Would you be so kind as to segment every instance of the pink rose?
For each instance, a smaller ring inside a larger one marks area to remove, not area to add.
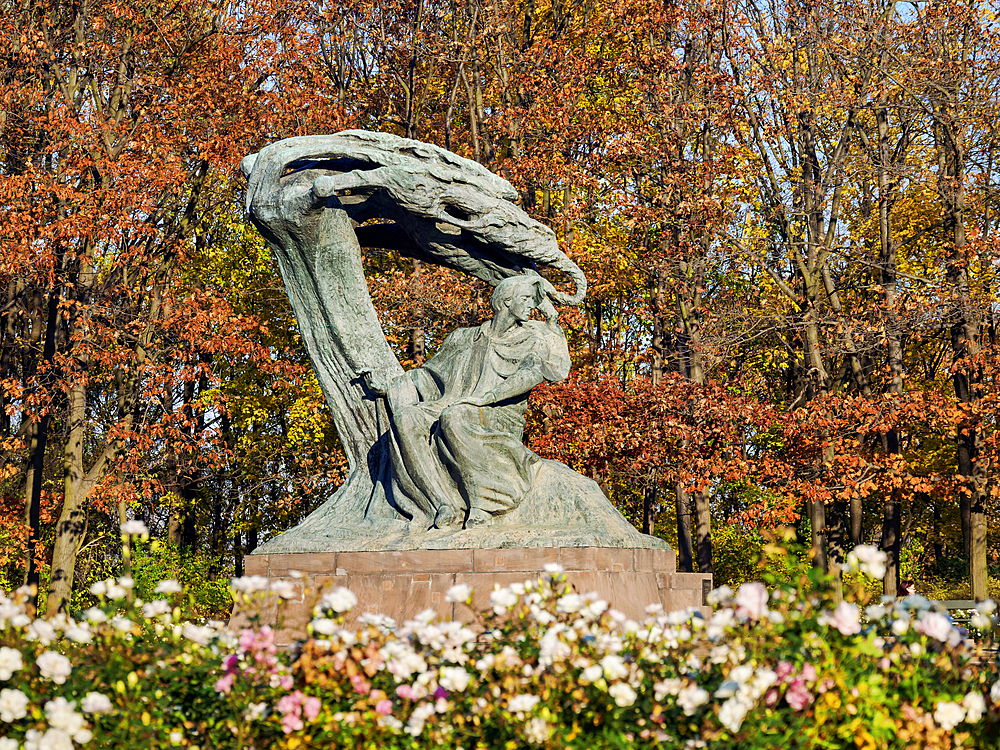
[[[808,663],[802,666],[801,675],[806,682],[815,682],[817,676],[817,672],[814,666]]]
[[[289,734],[294,731],[300,730],[304,728],[304,724],[297,713],[288,713],[282,719],[282,729],[285,734]]]
[[[284,715],[292,713],[297,713],[300,700],[304,696],[299,690],[293,693],[282,697],[275,706],[277,710]]]
[[[382,715],[389,715],[392,711],[392,701],[388,699],[383,699],[378,702],[375,707],[376,712]]]
[[[321,709],[321,702],[319,698],[310,696],[311,697],[306,697],[303,703],[303,712],[307,720],[311,721],[315,721]]]
[[[351,676],[350,680],[356,691],[357,692],[363,695],[367,694],[371,689],[371,684],[365,678],[358,674],[356,674]]]
[[[239,649],[244,652],[249,651],[252,647],[256,639],[256,633],[251,629],[243,629],[241,633],[239,641]]]
[[[845,602],[841,602],[835,610],[828,620],[829,625],[836,629],[844,635],[852,635],[860,633],[861,629],[860,620],[860,609],[856,604]]]
[[[797,711],[801,711],[813,701],[813,695],[806,689],[804,681],[800,678],[796,678],[791,684],[785,694],[785,699],[792,708]]]
[[[214,688],[217,692],[223,693],[228,695],[230,693],[236,674],[230,673],[216,681]]]
[[[403,684],[398,686],[397,686],[395,691],[397,696],[405,700],[409,700],[413,699],[413,687],[407,684]]]
[[[929,612],[916,624],[916,629],[920,632],[939,641],[947,642],[951,633],[953,626],[950,620],[944,615],[938,612]]]
[[[758,582],[749,582],[741,585],[733,601],[739,616],[754,620],[759,619],[764,614],[769,595],[763,584]]]
[[[784,660],[780,660],[775,671],[778,678],[779,682],[783,682],[793,673],[794,669],[792,663]]]

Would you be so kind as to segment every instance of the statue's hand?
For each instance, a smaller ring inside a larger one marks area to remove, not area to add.
[[[551,301],[547,296],[538,304],[537,308],[545,317],[548,323],[553,324],[558,324],[558,313]]]
[[[378,396],[385,397],[388,393],[388,385],[384,376],[381,372],[376,372],[369,368],[359,368],[355,370],[355,374],[363,380],[368,389]]]

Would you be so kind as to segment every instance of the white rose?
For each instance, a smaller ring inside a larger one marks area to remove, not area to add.
[[[966,712],[964,708],[957,703],[948,701],[937,702],[933,717],[940,727],[946,731],[950,731],[965,719]]]
[[[579,594],[569,593],[558,599],[556,610],[559,612],[572,614],[578,612],[584,605],[584,600]]]
[[[597,619],[604,612],[608,609],[609,605],[607,601],[600,599],[589,599],[585,605],[580,611],[580,615],[587,619]]]
[[[992,623],[992,618],[979,612],[974,612],[970,618],[970,627],[981,630],[985,630],[991,627]]]
[[[472,595],[473,591],[472,587],[464,583],[459,583],[449,588],[446,594],[446,601],[453,603],[464,603],[469,601]]]
[[[742,664],[733,668],[728,675],[729,679],[734,681],[741,686],[749,681],[754,676],[754,668],[752,664]]]
[[[509,700],[507,706],[508,712],[519,715],[519,718],[523,718],[523,714],[531,711],[540,701],[539,697],[531,695],[522,694],[514,697]]]
[[[472,676],[464,669],[460,667],[443,667],[440,671],[440,675],[438,681],[439,685],[449,692],[463,692],[469,684]]]
[[[719,713],[719,721],[728,729],[734,733],[738,732],[741,727],[745,717],[752,705],[748,702],[735,697],[731,697],[722,704]]]
[[[980,613],[984,615],[991,615],[997,608],[996,602],[991,599],[987,599],[977,603],[975,609]]]
[[[627,682],[615,682],[608,690],[609,695],[613,698],[617,706],[622,707],[626,707],[632,705],[637,698],[637,694]]]
[[[293,582],[285,580],[276,580],[271,582],[270,587],[270,591],[283,599],[289,600],[297,597],[299,593],[297,587]]]
[[[677,702],[687,716],[693,716],[698,707],[709,702],[710,697],[709,693],[703,689],[695,685],[691,685],[680,690],[677,697]]]
[[[323,595],[320,605],[323,609],[329,609],[337,613],[346,613],[355,607],[358,602],[356,595],[348,589],[344,587],[337,587],[336,589]]]
[[[13,616],[10,620],[10,624],[15,628],[22,628],[30,624],[32,621],[28,615],[21,613]]]
[[[336,622],[328,618],[316,618],[311,623],[314,632],[321,635],[330,636],[336,632],[337,628]]]
[[[137,536],[148,537],[150,532],[146,525],[143,521],[136,519],[132,519],[121,525],[121,533],[125,535],[133,535]]]
[[[684,684],[682,680],[677,678],[673,678],[659,682],[654,685],[654,697],[657,702],[661,701],[668,695],[677,696],[683,688]]]
[[[5,737],[0,737],[0,750],[19,750],[20,745],[17,741],[11,738]]]
[[[154,600],[143,605],[142,612],[143,616],[148,619],[151,619],[157,616],[169,613],[172,608],[171,604],[165,600]]]
[[[96,692],[88,692],[81,702],[81,710],[86,713],[97,714],[109,713],[113,711],[113,705],[108,697],[103,694]]]
[[[231,588],[236,591],[248,594],[267,590],[269,582],[265,576],[245,576],[233,579],[231,583]]]
[[[57,633],[54,627],[48,622],[44,620],[36,620],[28,626],[25,635],[27,639],[40,642],[43,645],[48,645],[57,639]]]
[[[133,626],[133,622],[129,619],[121,615],[115,614],[110,621],[111,625],[117,630],[123,633],[130,631]]]
[[[99,597],[103,596],[107,594],[108,586],[107,582],[103,581],[99,581],[91,585],[90,589],[90,593],[94,595]]]
[[[0,690],[0,721],[9,723],[27,716],[27,707],[29,704],[29,699],[24,693],[16,689],[5,689]]]
[[[108,598],[114,600],[126,598],[128,592],[126,588],[116,583],[113,583],[107,586],[107,594]]]
[[[63,684],[72,671],[72,666],[68,658],[55,652],[47,651],[42,654],[36,659],[36,663],[40,670],[42,677],[48,679],[57,684]]]
[[[866,607],[864,611],[867,618],[872,621],[881,621],[885,616],[887,611],[885,606],[881,604],[873,604]]]
[[[64,634],[67,639],[76,643],[82,644],[89,643],[92,639],[92,635],[88,627],[75,625],[66,629]]]
[[[602,678],[604,672],[603,667],[599,664],[595,664],[587,667],[581,672],[581,680],[588,683],[593,683]]]
[[[61,730],[72,736],[85,728],[85,721],[83,716],[74,710],[76,704],[67,700],[63,697],[58,697],[46,703],[44,708],[49,725],[53,728]]]
[[[981,694],[977,692],[970,692],[963,698],[962,705],[966,712],[966,720],[970,723],[979,723],[986,710],[986,704],[985,700]]]
[[[183,587],[175,579],[167,579],[158,583],[154,590],[154,593],[164,595],[179,593],[183,592]]]
[[[191,624],[185,624],[182,629],[182,636],[199,645],[206,646],[215,634],[215,632],[212,628],[205,626],[198,626]]]
[[[502,615],[510,608],[516,605],[519,597],[509,589],[497,587],[491,594],[490,599],[491,605],[496,615]]]
[[[549,738],[549,728],[543,718],[535,717],[529,721],[525,727],[525,737],[529,743],[540,745],[546,742]]]
[[[13,673],[22,669],[23,665],[22,656],[20,651],[7,647],[0,647],[0,680],[6,681],[12,677]]]
[[[609,681],[622,679],[628,676],[629,670],[623,658],[614,654],[607,654],[600,662],[605,678]]]
[[[719,604],[728,602],[732,599],[734,592],[732,588],[727,585],[723,585],[709,592],[707,596],[708,605],[715,606]]]
[[[40,750],[75,750],[72,737],[69,733],[59,729],[49,729],[40,737],[38,746]],[[29,747],[26,742],[25,747]]]
[[[871,545],[859,545],[847,555],[848,572],[855,572],[859,571],[876,579],[884,579],[886,572],[886,563],[888,558],[886,553]]]

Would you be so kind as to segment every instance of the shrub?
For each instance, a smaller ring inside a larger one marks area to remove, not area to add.
[[[643,622],[629,620],[595,595],[572,592],[556,567],[543,577],[491,592],[491,608],[469,623],[441,622],[429,611],[399,626],[383,616],[362,615],[356,627],[345,627],[345,616],[357,600],[343,588],[322,597],[307,640],[289,651],[279,651],[267,626],[229,634],[221,624],[180,622],[180,585],[162,582],[152,603],[127,602],[128,579],[95,584],[94,594],[104,602],[73,619],[33,620],[24,613],[20,595],[0,601],[0,749],[52,750],[80,746],[127,748],[424,748],[578,748],[644,746],[671,748],[829,748],[998,747],[1000,687],[995,663],[971,640],[923,597],[873,603],[860,582],[838,603],[828,582],[812,572],[771,592],[755,581],[713,591],[714,610],[708,618],[692,611],[666,613],[652,606]],[[293,595],[288,587],[255,577],[234,581],[238,597]],[[851,555],[856,574],[880,573],[879,552],[862,546]],[[978,606],[972,626],[989,635],[997,625],[992,602]],[[469,587],[456,586],[447,595],[453,601],[471,602]]]

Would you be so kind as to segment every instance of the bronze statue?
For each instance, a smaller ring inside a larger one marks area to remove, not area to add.
[[[276,254],[297,319],[350,464],[348,479],[332,498],[297,527],[263,544],[258,553],[389,549],[548,546],[666,547],[665,543],[638,533],[609,503],[598,486],[565,466],[533,455],[521,442],[528,393],[537,384],[567,377],[570,355],[553,304],[576,304],[584,298],[587,279],[559,248],[554,233],[513,205],[518,195],[511,185],[480,165],[433,146],[385,134],[349,131],[334,135],[293,138],[273,144],[242,162],[248,180],[246,213]],[[461,271],[493,284],[493,319],[484,325],[451,332],[434,358],[405,373],[385,340],[367,291],[359,246],[392,248],[404,255]],[[562,292],[538,273],[544,268],[560,274],[572,284],[572,291]],[[544,314],[544,322],[529,319],[533,308]]]

